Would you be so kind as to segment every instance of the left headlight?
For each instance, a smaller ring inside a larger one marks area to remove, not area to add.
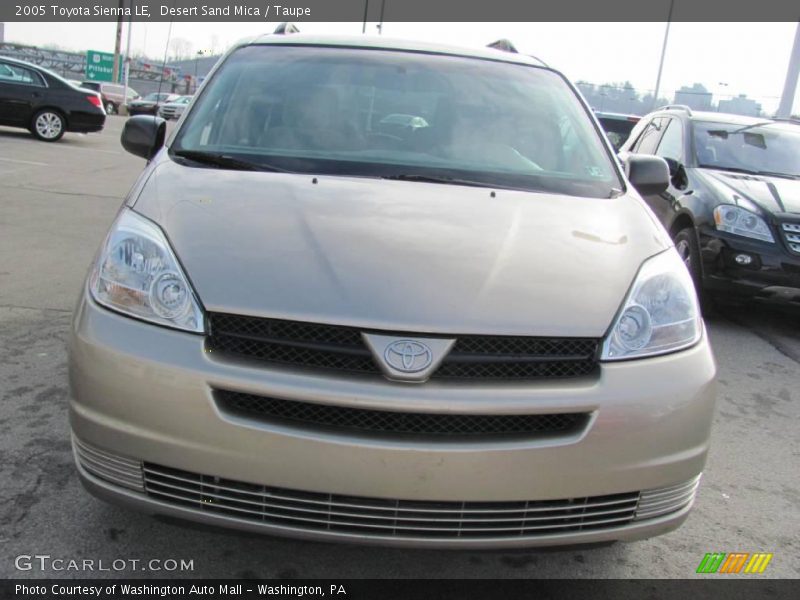
[[[693,346],[702,336],[702,323],[697,297],[691,276],[675,250],[670,249],[645,261],[640,269],[616,319],[603,344],[602,360],[618,360],[664,354]]]
[[[126,208],[121,212],[104,242],[90,278],[90,290],[95,300],[102,305],[135,318],[175,328],[203,334],[204,326],[202,309],[175,255],[161,230],[152,222]]]
[[[724,204],[716,206],[713,212],[716,228],[722,231],[771,243],[774,243],[774,239],[765,221],[758,215],[746,209],[737,206]]]

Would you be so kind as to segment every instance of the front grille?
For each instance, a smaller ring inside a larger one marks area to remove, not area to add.
[[[634,518],[639,498],[639,492],[602,496],[540,501],[492,502],[451,502],[383,499],[291,490],[248,483],[182,471],[145,462],[144,467],[146,494],[154,499],[203,511],[269,525],[301,530],[345,533],[371,537],[410,538],[511,538],[606,529],[631,523]]]
[[[72,437],[76,459],[89,474],[111,484],[142,492],[152,499],[199,513],[207,513],[236,518],[253,523],[297,530],[351,534],[367,537],[450,539],[492,538],[507,539],[602,530],[665,516],[686,508],[693,502],[699,485],[700,475],[688,481],[662,488],[600,496],[547,500],[479,502],[471,501],[431,501],[387,499],[295,490],[250,483],[180,470],[121,456]]]
[[[504,415],[408,413],[356,408],[279,399],[225,390],[216,390],[214,394],[219,407],[229,412],[259,419],[267,422],[337,430],[345,432],[366,432],[444,437],[451,438],[473,436],[540,436],[572,433],[583,429],[589,421],[589,415],[585,413],[531,414]]]
[[[209,313],[208,349],[213,353],[271,363],[365,375],[380,376],[381,371],[374,361],[357,328],[281,320],[217,313]],[[543,379],[585,376],[596,372],[599,340],[592,338],[559,338],[459,335],[454,347],[431,377],[446,379]],[[397,336],[412,337],[416,334],[402,333]]]
[[[465,379],[518,379],[567,378],[591,374],[597,367],[598,340],[589,338],[552,338],[501,336],[460,336],[453,348],[434,375],[435,378]]]
[[[781,233],[787,245],[792,252],[796,254],[800,254],[800,223],[781,223]]]

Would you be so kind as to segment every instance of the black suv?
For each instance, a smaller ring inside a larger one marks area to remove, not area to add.
[[[694,112],[684,106],[667,106],[642,118],[621,148],[621,159],[630,153],[653,154],[663,157],[670,167],[671,183],[664,193],[643,197],[670,234],[694,279],[696,287],[706,307],[717,297],[753,297],[800,302],[800,123],[707,112]]]

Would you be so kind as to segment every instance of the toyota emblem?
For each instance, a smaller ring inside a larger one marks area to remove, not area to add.
[[[431,365],[433,358],[432,353],[429,347],[421,342],[410,340],[398,340],[388,345],[385,350],[384,354],[384,358],[387,364],[394,369],[401,372],[410,373],[422,371]]]

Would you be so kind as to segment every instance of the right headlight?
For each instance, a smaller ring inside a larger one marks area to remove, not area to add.
[[[767,242],[774,243],[774,239],[767,224],[759,215],[738,206],[724,204],[716,206],[713,212],[716,229],[722,231]]]
[[[691,276],[675,250],[671,249],[644,261],[603,345],[602,360],[617,360],[650,356],[672,352],[692,346],[699,340],[702,334],[702,323],[697,297]]]
[[[202,309],[193,290],[164,234],[155,223],[126,208],[122,210],[112,227],[102,247],[90,278],[90,289],[93,297],[98,303],[128,316],[170,327],[196,333],[204,333],[204,322]]]

